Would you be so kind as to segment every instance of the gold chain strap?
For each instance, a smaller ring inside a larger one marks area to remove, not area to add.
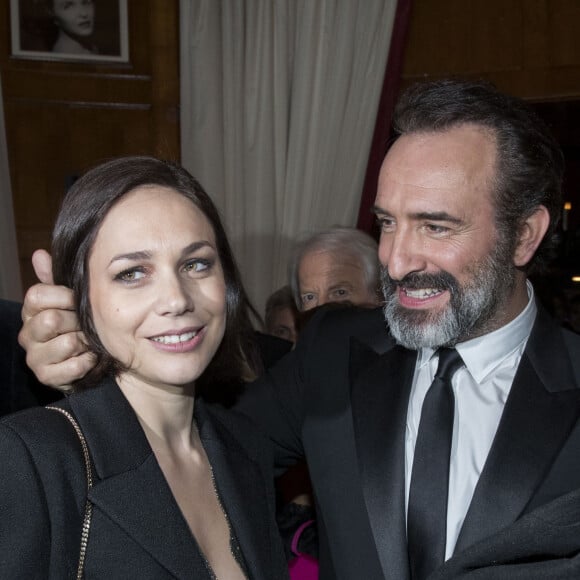
[[[46,408],[59,412],[67,418],[73,427],[80,441],[83,453],[86,471],[87,481],[87,498],[85,508],[85,513],[82,528],[79,561],[77,571],[77,580],[81,580],[83,575],[84,565],[92,515],[92,504],[88,498],[88,490],[90,490],[93,484],[92,471],[88,446],[81,429],[77,422],[71,414],[65,410],[58,407],[48,406]]]

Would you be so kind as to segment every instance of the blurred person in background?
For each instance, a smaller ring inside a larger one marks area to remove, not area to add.
[[[298,310],[305,311],[330,302],[348,302],[352,304],[371,308],[380,305],[380,289],[379,264],[377,252],[377,242],[369,235],[355,228],[340,226],[335,226],[316,233],[298,242],[295,246],[289,264],[289,282]]]
[[[265,320],[265,330],[267,334],[295,343],[297,338],[297,322],[298,312],[290,286],[284,286],[271,294],[266,301],[264,322]]]

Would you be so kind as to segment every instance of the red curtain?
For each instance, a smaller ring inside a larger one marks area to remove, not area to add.
[[[411,14],[412,0],[398,0],[389,53],[377,116],[359,209],[357,224],[358,228],[378,237],[373,216],[371,210],[375,198],[379,171],[386,152],[391,134],[391,119],[400,84],[404,53]]]

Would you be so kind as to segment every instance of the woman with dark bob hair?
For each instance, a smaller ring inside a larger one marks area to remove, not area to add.
[[[207,405],[195,395],[199,384],[253,374],[244,333],[249,333],[248,302],[218,212],[198,182],[179,166],[150,157],[128,157],[111,160],[89,171],[76,182],[65,197],[53,233],[53,271],[55,282],[73,288],[80,326],[97,361],[96,368],[72,387],[73,394],[52,407],[32,409],[6,417],[0,423],[0,567],[4,578],[44,578],[86,577],[113,578],[280,579],[288,572],[275,520],[271,449],[267,441],[240,415]]]

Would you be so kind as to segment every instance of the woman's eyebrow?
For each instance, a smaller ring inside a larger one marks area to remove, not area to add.
[[[184,248],[182,255],[186,255],[196,251],[204,247],[209,247],[215,249],[213,244],[206,240],[202,240],[193,243]]]
[[[139,251],[135,251],[116,255],[110,260],[109,265],[117,261],[123,260],[132,261],[148,260],[152,258],[153,252],[146,250]],[[206,240],[201,240],[188,245],[183,249],[182,254],[184,256],[194,252],[204,247],[208,247],[215,249],[213,244]]]

